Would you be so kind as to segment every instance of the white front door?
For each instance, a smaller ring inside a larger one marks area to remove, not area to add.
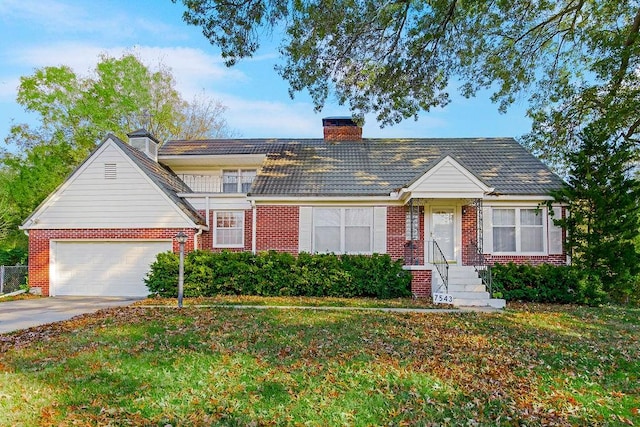
[[[456,244],[455,239],[456,234],[455,231],[455,207],[431,207],[431,213],[430,228],[432,240],[436,241],[447,261],[455,262],[456,258],[455,253]]]

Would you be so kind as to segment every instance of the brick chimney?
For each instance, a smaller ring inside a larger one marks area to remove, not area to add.
[[[322,119],[324,132],[324,141],[362,141],[362,127],[357,124],[351,117],[327,117]]]
[[[159,143],[159,141],[145,129],[139,129],[126,135],[129,137],[129,144],[133,147],[144,153],[148,157],[153,160],[157,162],[157,154]]]

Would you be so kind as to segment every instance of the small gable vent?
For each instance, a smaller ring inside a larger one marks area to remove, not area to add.
[[[104,175],[105,179],[116,179],[117,177],[117,173],[116,164],[114,163],[105,163],[104,166]]]

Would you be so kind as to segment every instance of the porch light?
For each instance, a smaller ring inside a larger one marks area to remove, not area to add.
[[[178,292],[178,307],[182,309],[183,303],[183,298],[184,276],[184,250],[185,244],[188,239],[188,235],[181,230],[175,237],[176,240],[179,244],[179,269]]]

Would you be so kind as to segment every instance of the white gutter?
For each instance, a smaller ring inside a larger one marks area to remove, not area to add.
[[[324,204],[347,203],[354,205],[363,205],[373,206],[380,203],[398,202],[398,197],[396,193],[390,193],[390,196],[302,196],[251,196],[246,199],[252,203],[258,203],[262,204],[266,203],[293,204],[305,203]]]

